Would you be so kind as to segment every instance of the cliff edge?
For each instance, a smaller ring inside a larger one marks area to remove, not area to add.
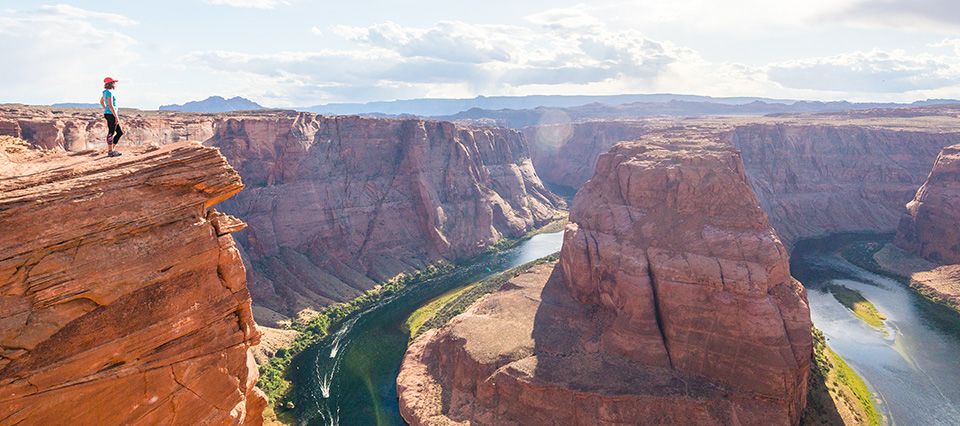
[[[900,221],[895,244],[900,247],[933,262],[944,264],[960,264],[960,144],[944,148],[938,156],[926,181],[918,190],[913,200],[906,205],[906,211]]]
[[[4,137],[0,154],[0,312],[0,423],[5,424],[242,424],[260,424],[266,400],[255,386],[258,373],[248,349],[260,340],[252,316],[243,265],[231,234],[245,224],[210,208],[243,189],[240,177],[216,150],[185,142],[154,148],[129,149],[120,158],[95,157],[89,152],[38,151],[15,139]]]

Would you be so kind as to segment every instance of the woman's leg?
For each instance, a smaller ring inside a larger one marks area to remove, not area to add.
[[[124,134],[122,130],[121,125],[116,125],[116,128],[115,133],[113,138],[113,142],[114,146],[118,145],[120,139],[123,135]]]
[[[105,118],[107,122],[108,132],[106,139],[108,146],[108,153],[113,151],[114,141],[115,137],[115,133],[117,129],[116,119],[110,114],[105,114]]]

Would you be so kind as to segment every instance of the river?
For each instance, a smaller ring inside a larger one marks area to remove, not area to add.
[[[513,248],[499,253],[483,256],[442,276],[409,285],[397,296],[350,317],[328,338],[305,351],[294,360],[291,373],[295,386],[294,398],[298,417],[302,423],[314,425],[405,425],[400,416],[395,382],[408,341],[408,333],[403,327],[406,320],[415,310],[430,300],[450,290],[467,285],[506,270],[557,252],[562,244],[562,232],[536,235]]]
[[[960,425],[960,316],[924,299],[899,281],[872,273],[849,262],[840,255],[842,250],[863,241],[882,243],[889,242],[889,237],[849,234],[840,234],[828,238],[801,242],[792,253],[791,272],[807,287],[813,322],[827,336],[829,345],[861,375],[879,398],[881,408],[890,424],[909,425]],[[829,293],[822,290],[827,284],[838,284],[859,291],[887,317],[885,332],[872,328],[856,317]]]
[[[792,252],[791,272],[807,286],[813,322],[827,336],[829,344],[861,375],[878,397],[879,405],[890,424],[913,425],[960,425],[960,316],[920,297],[902,283],[855,266],[840,256],[840,250],[862,241],[887,242],[888,237],[842,234],[823,239],[803,241]],[[540,234],[507,251],[482,257],[443,276],[410,285],[398,296],[350,317],[330,337],[301,354],[292,365],[297,413],[303,423],[313,425],[404,425],[399,413],[395,381],[408,341],[408,333],[403,327],[406,320],[416,309],[439,295],[558,251],[562,242],[562,233]],[[859,291],[886,316],[886,331],[873,330],[822,288],[830,284],[839,284]]]

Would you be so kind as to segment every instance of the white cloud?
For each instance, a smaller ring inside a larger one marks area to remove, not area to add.
[[[9,63],[4,66],[4,80],[17,83],[5,87],[2,101],[28,99],[33,102],[40,100],[51,102],[66,100],[92,102],[97,101],[103,76],[108,75],[124,80],[124,68],[139,57],[132,49],[136,41],[121,30],[137,24],[134,20],[119,14],[92,11],[65,5],[55,5],[29,10],[0,10],[0,44]]]
[[[457,93],[505,93],[528,87],[548,87],[567,88],[630,80],[636,89],[653,88],[663,72],[681,57],[692,55],[688,50],[650,39],[635,31],[612,31],[600,27],[595,19],[573,10],[540,13],[529,18],[530,25],[481,25],[445,20],[429,27],[409,27],[390,22],[363,27],[339,26],[333,28],[333,33],[357,45],[357,49],[252,54],[224,51],[195,52],[188,57],[190,62],[226,72],[232,71],[289,79],[301,87],[310,87],[328,99],[349,98],[382,99],[399,92],[422,96],[440,89]],[[572,31],[585,25],[593,28],[589,31]],[[377,87],[384,89],[377,97]]]
[[[214,5],[219,5],[243,8],[272,9],[281,5],[288,5],[289,2],[282,0],[207,0],[207,3]]]
[[[956,85],[960,80],[960,62],[956,57],[925,54],[916,54],[912,55],[900,50],[892,51],[873,50],[869,52],[858,52],[827,57],[789,61],[771,65],[768,70],[770,79],[789,88],[843,92],[882,93],[899,93],[935,89]]]

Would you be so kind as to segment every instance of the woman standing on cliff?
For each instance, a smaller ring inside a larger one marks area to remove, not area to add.
[[[100,103],[104,110],[104,114],[108,127],[108,133],[107,137],[108,151],[107,156],[112,157],[120,156],[122,154],[118,151],[115,151],[114,148],[118,143],[123,134],[120,124],[118,115],[116,111],[116,100],[111,91],[119,81],[107,76],[104,80],[104,88]]]

